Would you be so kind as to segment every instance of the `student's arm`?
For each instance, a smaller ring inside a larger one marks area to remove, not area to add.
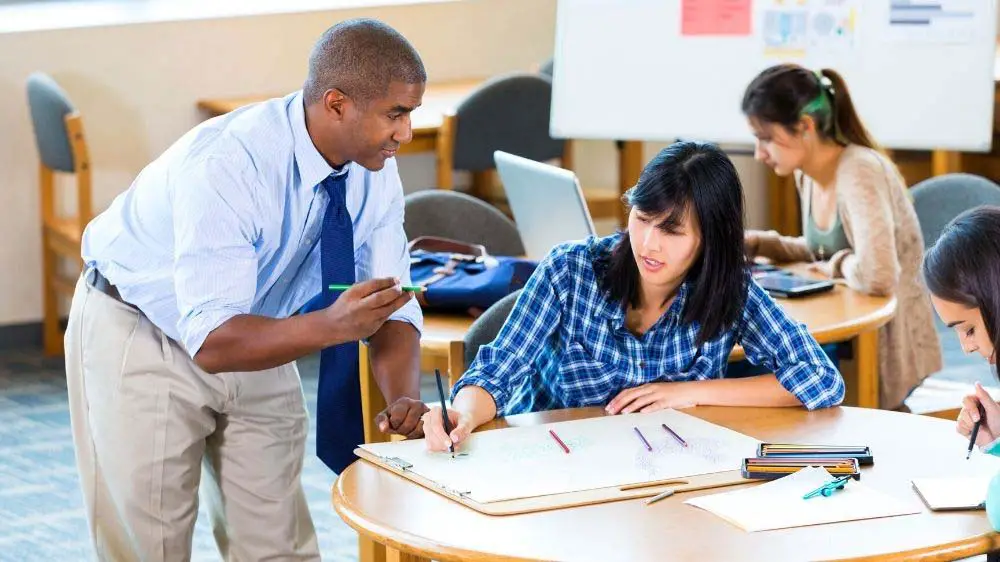
[[[803,325],[792,322],[756,282],[750,281],[744,312],[736,328],[742,335],[742,343],[748,358],[755,364],[764,365],[776,373],[737,379],[705,379],[713,375],[701,372],[687,373],[693,378],[704,380],[650,383],[622,391],[611,401],[606,409],[610,414],[654,411],[666,408],[678,408],[702,405],[784,407],[804,405],[809,409],[833,406],[842,402],[844,394],[844,381],[825,354]]]
[[[798,398],[784,387],[773,374],[736,379],[720,379],[649,383],[624,390],[608,403],[606,411],[610,414],[657,411],[668,408],[681,408],[697,406],[734,406],[789,407],[801,405]]]
[[[975,422],[980,420],[979,408],[981,406],[985,415],[977,435],[977,443],[984,453],[1000,457],[1000,406],[978,382],[974,394],[964,397],[962,409],[957,420],[956,429],[962,436],[968,438],[972,431]],[[989,521],[994,529],[1000,531],[1000,472],[989,483],[985,502],[985,506]]]
[[[561,322],[563,302],[558,295],[565,293],[558,289],[565,269],[554,261],[554,253],[541,262],[518,298],[507,320],[492,343],[482,346],[471,366],[452,389],[452,404],[449,415],[454,426],[450,436],[446,435],[443,428],[440,408],[433,408],[425,415],[424,429],[428,449],[438,451],[446,450],[451,442],[459,443],[475,428],[503,413],[513,404],[517,394],[529,388],[528,380],[536,374],[535,365],[547,342],[558,330]]]
[[[756,365],[763,365],[773,372],[776,381],[802,405],[811,410],[841,404],[846,389],[842,377],[825,353],[803,324],[792,320],[755,281],[751,280],[748,287],[748,293],[740,328],[741,341],[748,359]]]
[[[876,156],[862,153],[852,165],[844,167],[837,183],[838,195],[838,211],[843,213],[842,222],[849,226],[852,234],[852,248],[837,253],[831,260],[830,269],[834,277],[843,277],[850,288],[869,294],[881,296],[892,294],[896,288],[901,270],[896,251],[895,224],[890,197],[893,186],[889,184],[886,170]]]
[[[815,258],[809,249],[803,237],[784,236],[775,231],[764,231],[748,230],[745,235],[745,244],[747,254],[752,257],[758,256],[768,258],[777,263],[802,262],[813,262]]]
[[[784,236],[775,231],[746,230],[745,239],[746,254],[752,257],[757,256],[768,258],[777,263],[798,262],[811,262],[816,260],[809,248],[803,236]],[[796,173],[796,187],[801,199],[806,191],[801,188],[802,179],[801,174]],[[804,201],[801,206],[804,210],[807,206]]]

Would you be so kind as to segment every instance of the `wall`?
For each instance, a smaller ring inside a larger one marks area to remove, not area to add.
[[[307,54],[317,36],[332,23],[349,17],[368,16],[380,18],[404,33],[420,51],[432,81],[447,81],[531,68],[552,55],[556,0],[465,0],[452,2],[290,14],[0,34],[0,108],[0,183],[0,262],[10,269],[0,277],[0,324],[32,322],[41,318],[41,275],[36,152],[24,94],[25,78],[39,69],[52,75],[69,93],[84,116],[93,162],[95,210],[103,209],[145,165],[202,118],[194,104],[200,98],[273,93],[277,96],[298,88],[303,80]],[[612,142],[577,142],[576,162],[584,186],[616,186],[615,154]],[[736,158],[748,190],[750,225],[763,225],[766,214],[762,169],[744,158]],[[433,158],[429,156],[400,157],[400,167],[407,190],[434,186]],[[658,147],[649,145],[646,152],[651,155]]]

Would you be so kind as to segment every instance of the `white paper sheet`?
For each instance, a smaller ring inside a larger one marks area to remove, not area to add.
[[[684,477],[739,469],[743,458],[755,456],[758,440],[675,410],[666,410],[654,413],[608,416],[534,426],[518,427],[475,433],[459,448],[459,457],[452,459],[449,453],[428,453],[422,440],[361,445],[365,449],[384,458],[395,457],[413,465],[408,469],[455,493],[461,493],[480,503],[485,503]],[[662,427],[665,423],[690,445],[684,448]],[[568,455],[548,432],[551,428],[571,450]],[[632,427],[638,427],[653,449],[649,452]]]
[[[749,532],[788,528],[821,524],[919,513],[920,509],[852,480],[847,483],[844,489],[836,491],[830,497],[818,496],[803,500],[804,495],[835,478],[823,468],[809,467],[787,476],[750,488],[724,493],[714,494],[691,499],[684,503],[704,509]]]

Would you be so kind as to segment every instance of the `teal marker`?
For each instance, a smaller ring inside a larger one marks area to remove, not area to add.
[[[341,285],[335,284],[328,286],[329,290],[334,291],[345,291],[351,288],[353,285]],[[424,287],[418,286],[403,286],[400,288],[404,291],[413,292],[422,292],[425,290]]]

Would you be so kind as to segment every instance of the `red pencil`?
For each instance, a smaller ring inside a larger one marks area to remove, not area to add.
[[[565,453],[570,454],[570,450],[554,431],[550,429],[549,432],[551,435],[563,449]]]

